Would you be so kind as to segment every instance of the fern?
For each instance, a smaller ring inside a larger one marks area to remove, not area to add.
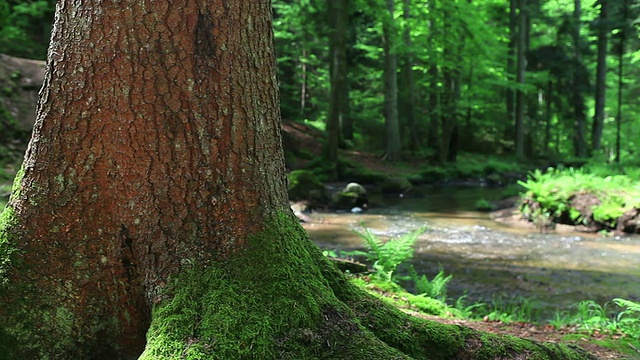
[[[453,275],[449,275],[445,276],[443,268],[438,272],[432,280],[430,280],[424,275],[418,275],[415,269],[411,266],[410,271],[411,279],[414,281],[416,293],[431,298],[440,300],[444,302],[447,298],[447,283],[452,279]]]
[[[619,306],[628,308],[627,309],[627,311],[629,311],[633,313],[637,313],[637,315],[640,315],[640,303],[634,302],[633,301],[619,298],[615,298],[613,301]]]
[[[368,248],[367,259],[374,263],[373,267],[376,273],[386,280],[391,281],[398,266],[413,257],[413,246],[419,235],[423,233],[426,229],[424,227],[391,240],[385,242],[376,237],[370,230],[365,228],[363,232],[356,231],[357,234],[364,239]]]

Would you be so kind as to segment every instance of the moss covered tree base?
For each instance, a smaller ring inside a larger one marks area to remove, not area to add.
[[[174,279],[154,311],[146,349],[141,359],[395,359],[593,359],[590,355],[580,350],[557,344],[543,344],[517,338],[483,333],[461,326],[447,325],[412,317],[374,298],[347,281],[310,241],[304,231],[293,219],[283,216],[274,221],[271,227],[251,240],[247,249],[229,262],[202,265],[194,265]]]

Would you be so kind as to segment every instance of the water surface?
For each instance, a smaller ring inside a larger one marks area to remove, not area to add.
[[[546,313],[542,316],[551,317],[554,309],[567,309],[579,301],[589,299],[604,303],[618,296],[640,302],[640,236],[603,236],[592,234],[566,232],[560,233],[542,233],[538,230],[507,226],[491,219],[489,214],[472,210],[477,199],[498,200],[501,191],[496,189],[461,187],[423,188],[419,196],[403,197],[398,196],[374,199],[378,205],[361,214],[343,213],[339,214],[319,213],[311,215],[313,222],[304,225],[313,240],[323,248],[350,250],[363,247],[362,239],[352,230],[366,227],[383,239],[398,236],[424,226],[428,229],[416,241],[414,257],[411,262],[418,272],[431,278],[441,269],[454,276],[449,285],[448,295],[454,299],[466,294],[468,302],[489,301],[496,297],[508,300],[519,297],[530,298]]]

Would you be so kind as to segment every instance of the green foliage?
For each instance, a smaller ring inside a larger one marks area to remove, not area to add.
[[[558,328],[569,326],[576,326],[581,330],[590,333],[598,332],[616,335],[622,334],[634,339],[640,339],[640,303],[634,302],[626,299],[616,298],[612,302],[601,305],[592,300],[581,301],[573,307],[574,311],[558,311],[549,323]],[[617,308],[613,309],[614,304]]]
[[[623,308],[623,310],[617,314],[615,318],[619,331],[627,335],[632,338],[640,339],[640,303],[620,298],[616,298],[612,301],[617,305]]]
[[[368,260],[373,262],[373,267],[377,276],[386,281],[393,282],[398,266],[412,258],[414,250],[413,246],[419,235],[420,235],[426,230],[424,227],[385,242],[373,234],[369,229],[365,228],[362,232],[356,231],[357,234],[364,239],[368,248],[368,252],[367,256]]]
[[[494,297],[491,302],[482,306],[476,306],[477,310],[474,312],[474,316],[491,321],[498,321],[506,323],[519,322],[530,322],[534,319],[539,318],[539,312],[537,304],[530,299],[517,297],[509,299],[506,299],[502,297]]]
[[[49,0],[40,0],[24,2],[20,2],[0,0],[0,53],[6,53],[14,56],[38,59],[45,59],[48,45],[50,29],[52,24],[55,1]]]
[[[489,211],[493,209],[492,203],[485,199],[480,199],[476,201],[475,205],[475,209],[481,211]]]
[[[441,300],[442,302],[446,302],[447,298],[447,283],[452,279],[453,275],[445,275],[443,268],[435,275],[433,279],[429,280],[426,275],[419,275],[412,266],[410,269],[410,275],[411,279],[414,283],[415,291],[418,295],[424,296],[435,299]]]
[[[531,173],[527,181],[518,183],[526,189],[524,196],[526,207],[533,203],[539,204],[538,214],[546,214],[556,220],[566,216],[575,223],[579,223],[591,220],[613,228],[617,220],[622,214],[632,208],[640,206],[640,184],[625,175],[615,175],[603,177],[581,170],[569,169],[550,169],[545,172],[538,170]],[[593,213],[592,219],[587,218],[587,215],[572,207],[572,199],[577,195],[585,195],[586,193],[597,198],[599,203],[594,205],[591,209]],[[529,211],[525,207],[524,212]]]

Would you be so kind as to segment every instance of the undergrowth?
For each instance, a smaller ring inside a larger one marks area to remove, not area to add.
[[[373,269],[370,274],[350,276],[351,281],[384,301],[397,307],[443,317],[451,317],[507,323],[514,322],[540,324],[541,314],[539,305],[531,299],[494,297],[491,302],[467,304],[465,295],[455,300],[447,298],[447,283],[452,279],[452,275],[446,275],[443,268],[431,279],[419,273],[407,263],[413,257],[413,246],[418,236],[424,232],[424,228],[384,241],[375,236],[370,230],[366,228],[358,233],[364,240],[367,251],[354,251],[348,252],[324,251],[327,256],[364,256]],[[601,344],[616,349],[622,342],[633,348],[640,348],[640,303],[625,299],[617,298],[602,306],[591,300],[582,301],[568,310],[557,311],[552,319],[544,321],[557,329],[564,328],[572,328],[579,332],[590,334],[596,333],[612,335],[611,339]],[[407,267],[408,276],[400,276],[398,271],[399,267]],[[410,293],[407,288],[414,289]]]
[[[526,181],[518,182],[525,190],[522,212],[533,221],[540,217],[546,217],[554,221],[562,219],[568,219],[574,224],[586,224],[590,222],[596,222],[608,228],[615,228],[618,219],[626,212],[634,208],[640,207],[640,184],[627,175],[618,175],[602,176],[582,170],[570,169],[550,169],[546,171],[537,170],[531,173]],[[598,203],[591,208],[593,214],[587,214],[572,206],[572,199],[579,194],[588,194],[596,197]]]

